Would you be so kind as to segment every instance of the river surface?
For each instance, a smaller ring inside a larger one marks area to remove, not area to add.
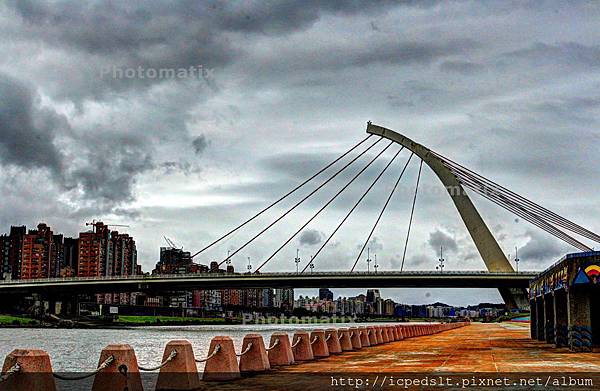
[[[366,324],[331,324],[253,325],[159,326],[146,326],[127,329],[44,329],[8,328],[0,329],[0,362],[3,362],[5,356],[15,349],[23,349],[28,348],[41,349],[49,353],[54,371],[59,372],[91,372],[97,367],[101,351],[106,345],[116,343],[126,343],[134,348],[139,364],[147,367],[160,364],[165,346],[168,341],[176,339],[186,339],[191,342],[196,358],[203,358],[207,356],[211,339],[215,336],[229,336],[233,339],[236,350],[239,354],[244,335],[251,333],[257,333],[263,336],[265,344],[269,344],[270,337],[273,332],[282,331],[287,332],[291,337],[296,329],[311,330],[317,328],[361,326]],[[198,364],[198,369],[202,370],[204,364]],[[373,325],[378,323],[368,323]]]

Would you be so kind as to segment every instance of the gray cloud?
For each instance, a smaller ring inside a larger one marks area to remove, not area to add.
[[[468,75],[480,72],[485,68],[480,64],[468,61],[444,61],[440,66],[440,70],[447,72]]]
[[[523,246],[519,248],[519,257],[521,261],[520,268],[523,270],[537,269],[541,265],[546,265],[551,264],[556,261],[565,254],[569,250],[568,246],[558,241],[546,234],[529,229],[525,232],[528,239],[527,243]]]
[[[322,243],[326,237],[324,233],[315,229],[306,229],[300,233],[298,239],[300,246],[315,246]]]
[[[442,245],[445,251],[450,251],[455,252],[459,249],[456,241],[453,237],[446,233],[438,229],[434,230],[436,231],[430,233],[428,243],[431,249],[439,253],[440,247]]]
[[[209,144],[205,135],[202,135],[197,137],[192,140],[192,145],[194,149],[194,152],[198,155],[203,153]]]
[[[55,138],[60,131],[64,131],[68,124],[64,118],[49,109],[40,107],[32,91],[23,84],[0,73],[0,128],[0,160],[5,164],[11,164],[31,169],[38,168],[47,168],[53,175],[60,176],[63,167],[62,154],[55,144]]]

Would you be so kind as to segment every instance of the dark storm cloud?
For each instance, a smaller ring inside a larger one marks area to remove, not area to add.
[[[86,98],[105,99],[114,91],[118,92],[161,83],[163,79],[116,77],[111,76],[127,68],[177,69],[202,66],[211,72],[232,63],[244,50],[231,39],[230,34],[287,34],[308,28],[324,14],[340,14],[379,13],[396,4],[393,0],[364,3],[355,1],[327,2],[312,1],[304,2],[251,2],[233,3],[217,1],[200,2],[188,0],[175,2],[165,1],[145,2],[141,1],[84,3],[74,0],[64,0],[51,3],[23,0],[6,3],[12,13],[23,21],[22,31],[14,36],[16,40],[37,43],[41,41],[52,47],[71,52],[74,64],[67,58],[51,65],[76,74],[72,74],[70,86],[55,85],[57,97],[79,101]],[[417,48],[406,48],[404,56],[428,57],[427,49],[423,53]],[[387,54],[393,57],[398,54]]]
[[[79,189],[83,194],[84,198],[96,201],[101,205],[118,205],[124,202],[133,200],[133,187],[139,174],[155,168],[151,149],[138,139],[119,135],[107,136],[106,134],[101,136],[99,140],[95,140],[92,135],[86,144],[91,146],[85,153],[87,163],[69,172],[69,179],[73,182],[71,186]]]
[[[322,243],[325,238],[325,234],[319,230],[313,229],[306,229],[299,234],[298,240],[300,245],[313,246],[317,245]]]
[[[62,117],[51,110],[39,107],[33,92],[23,84],[7,76],[0,73],[0,161],[5,164],[10,164],[30,169],[37,168],[46,168],[55,176],[60,177],[63,164],[62,161],[63,157],[55,142],[56,135],[68,126],[67,121]]]

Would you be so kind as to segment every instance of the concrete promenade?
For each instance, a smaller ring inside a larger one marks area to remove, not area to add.
[[[312,389],[315,375],[322,374],[328,378],[331,374],[368,374],[403,373],[428,372],[432,373],[513,372],[543,372],[547,373],[592,372],[600,372],[600,353],[574,353],[565,348],[557,349],[543,342],[530,340],[528,323],[509,322],[500,324],[488,324],[474,323],[467,327],[451,330],[438,334],[413,338],[332,356],[321,360],[284,367],[256,377],[242,379],[231,383],[218,385],[221,390],[261,390],[268,384],[272,389],[305,390]]]

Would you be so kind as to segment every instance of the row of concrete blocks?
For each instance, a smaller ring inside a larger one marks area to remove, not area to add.
[[[258,334],[249,334],[244,337],[241,352],[237,355],[232,339],[227,336],[216,336],[211,341],[208,356],[201,360],[195,358],[191,343],[186,340],[172,340],[166,345],[155,390],[193,390],[201,387],[196,362],[206,362],[202,377],[202,381],[226,381],[238,379],[243,374],[254,374],[267,371],[274,367],[280,367],[327,357],[331,355],[401,340],[408,338],[432,334],[466,325],[466,323],[452,323],[450,324],[396,325],[363,326],[361,327],[316,329],[311,332],[299,331],[294,334],[291,343],[287,333],[277,332],[272,334],[269,347],[265,346],[262,336]],[[47,391],[55,391],[56,387],[49,355],[41,350],[18,350],[9,353],[4,362],[3,373],[6,378],[4,382],[0,382],[0,391],[26,390]],[[102,350],[99,361],[99,370],[94,376],[92,391],[110,391],[118,389],[143,390],[140,370],[148,370],[138,365],[136,355],[132,347],[126,344],[112,344]]]

